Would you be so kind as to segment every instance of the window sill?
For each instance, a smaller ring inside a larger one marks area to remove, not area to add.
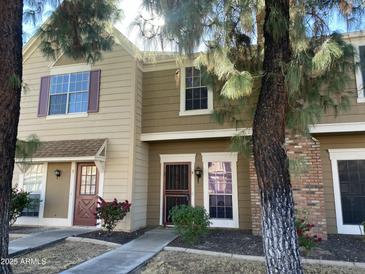
[[[75,118],[83,118],[88,117],[88,113],[75,113],[73,114],[66,114],[52,115],[48,115],[46,118],[46,120],[64,119]]]
[[[365,97],[358,97],[357,99],[357,103],[365,103]]]
[[[213,113],[213,110],[208,109],[206,110],[197,110],[181,111],[179,112],[179,116],[187,116],[204,115],[209,115]]]

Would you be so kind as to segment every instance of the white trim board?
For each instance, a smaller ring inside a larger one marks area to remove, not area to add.
[[[91,64],[83,63],[76,63],[74,64],[66,65],[54,66],[54,64],[51,64],[50,69],[50,75],[57,75],[74,73],[81,72],[88,72],[92,70],[92,68]]]
[[[357,91],[358,94],[357,103],[365,103],[365,94],[364,85],[365,79],[363,79],[363,77],[360,65],[361,60],[360,59],[360,48],[361,46],[365,46],[365,44],[364,40],[351,40],[350,42],[353,46],[355,52],[354,56],[354,60],[355,64],[360,64],[355,67],[355,76]]]
[[[103,156],[87,156],[83,157],[60,157],[42,158],[34,158],[30,160],[31,163],[42,162],[70,162],[75,161],[80,162],[99,161],[105,161],[105,157]],[[20,159],[16,159],[17,164],[18,163],[20,163],[23,161]]]
[[[335,133],[354,132],[358,132],[365,131],[365,122],[355,122],[351,123],[339,123],[321,124],[317,124],[315,125],[310,127],[310,133]]]
[[[191,206],[195,206],[195,173],[194,175],[195,164],[196,154],[160,154],[161,173],[160,174],[161,178],[160,179],[160,217],[159,224],[163,226],[163,210],[164,188],[164,164],[167,163],[191,162],[191,191],[190,196]]]
[[[205,210],[209,213],[209,189],[208,166],[208,162],[221,161],[227,162],[231,162],[232,172],[232,201],[233,219],[210,219],[211,223],[211,227],[239,228],[239,221],[238,190],[237,170],[238,152],[214,152],[212,153],[202,153],[203,169],[203,184],[204,206]]]
[[[230,128],[226,129],[199,130],[185,131],[164,132],[148,133],[141,133],[141,141],[153,141],[176,140],[193,139],[216,138],[229,138],[235,136],[235,135],[250,136],[252,135],[252,128]],[[354,122],[352,123],[341,123],[319,124],[314,125],[310,127],[310,133],[314,134],[325,133],[336,133],[365,132],[365,122]]]
[[[331,161],[332,173],[334,194],[335,204],[336,220],[337,228],[339,234],[364,234],[363,227],[359,225],[347,225],[343,224],[342,205],[341,199],[340,182],[338,168],[338,160],[365,160],[365,149],[358,148],[360,149],[328,149]]]
[[[206,130],[184,131],[167,132],[149,133],[145,133],[141,134],[141,141],[150,141],[171,140],[193,139],[210,138],[217,138],[232,137],[240,134],[246,136],[251,136],[253,131],[249,128],[231,128],[229,129],[222,129]]]

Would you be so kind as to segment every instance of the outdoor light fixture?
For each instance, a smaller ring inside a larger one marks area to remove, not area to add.
[[[61,175],[62,171],[61,173],[61,170],[57,169],[55,171],[54,169],[54,174],[57,178],[58,179]]]
[[[202,174],[202,169],[200,167],[196,167],[194,171],[196,176],[197,176],[198,180],[198,183],[200,178],[201,178]]]

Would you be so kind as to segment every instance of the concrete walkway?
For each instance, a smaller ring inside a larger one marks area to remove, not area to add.
[[[121,247],[103,254],[85,262],[77,266],[63,272],[61,274],[81,273],[96,274],[104,273],[113,274],[120,274],[129,273],[151,258],[177,237],[177,236],[172,229],[157,228],[147,232],[140,237],[126,244]]]
[[[62,240],[68,237],[80,235],[95,230],[95,228],[68,227],[66,228],[59,228],[47,229],[47,230],[35,233],[31,233],[27,236],[17,239],[10,241],[9,246],[9,255],[13,256],[33,250]]]

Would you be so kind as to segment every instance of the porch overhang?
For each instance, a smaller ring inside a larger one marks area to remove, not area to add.
[[[24,171],[27,165],[31,163],[50,162],[95,162],[98,168],[103,170],[105,165],[107,144],[107,139],[86,139],[82,140],[72,140],[50,141],[41,142],[38,148],[34,153],[31,158],[22,159],[18,158],[15,159],[16,163],[20,169]]]

